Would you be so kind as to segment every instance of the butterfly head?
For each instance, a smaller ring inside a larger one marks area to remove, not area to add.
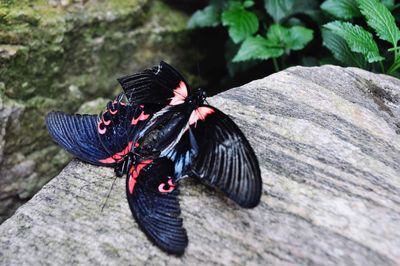
[[[194,90],[192,94],[189,98],[188,100],[189,104],[194,105],[192,106],[197,107],[203,104],[206,98],[206,93],[203,89],[199,88],[195,90]]]

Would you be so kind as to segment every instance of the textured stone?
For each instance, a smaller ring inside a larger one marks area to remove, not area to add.
[[[44,116],[51,108],[75,113],[83,103],[102,97],[109,98],[114,95],[117,84],[116,78],[124,74],[131,73],[145,68],[164,59],[185,70],[195,63],[185,58],[198,58],[198,51],[191,41],[190,34],[186,29],[187,15],[158,1],[148,0],[106,0],[8,0],[0,2],[0,168],[0,223],[11,214],[18,206],[35,193],[69,161],[70,157],[58,150],[47,135],[44,123]]]
[[[233,117],[253,146],[260,160],[263,182],[263,195],[260,205],[250,210],[240,208],[217,193],[190,179],[183,182],[180,196],[183,220],[189,236],[189,247],[182,258],[166,255],[148,241],[131,216],[124,192],[125,179],[118,179],[103,213],[101,208],[113,180],[113,169],[96,167],[74,160],[13,216],[0,226],[0,265],[80,264],[121,265],[271,265],[394,265],[400,263],[400,139],[399,133],[400,81],[391,77],[369,73],[358,69],[325,66],[316,68],[295,67],[231,90],[210,99],[208,101]]]

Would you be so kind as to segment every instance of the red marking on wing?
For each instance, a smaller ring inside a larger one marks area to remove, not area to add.
[[[199,107],[192,112],[189,119],[189,125],[197,124],[198,119],[199,120],[203,120],[204,121],[207,116],[215,112],[212,108],[206,107]]]
[[[188,91],[186,85],[183,81],[180,81],[180,82],[177,88],[175,88],[173,92],[174,94],[175,95],[171,98],[170,105],[176,105],[184,103],[185,100],[188,95]]]
[[[164,193],[168,193],[174,190],[175,186],[175,184],[173,184],[172,179],[169,179],[168,182],[169,187],[168,189],[164,189],[165,185],[166,185],[165,183],[161,183],[158,187],[159,192]]]
[[[115,104],[119,103],[120,105],[124,106],[127,104],[123,102],[121,102],[123,101],[119,102],[116,100],[115,100],[111,103]]]
[[[115,111],[111,110],[107,110],[113,115],[115,115],[118,111],[118,109],[114,110]]]
[[[132,166],[129,172],[130,175],[128,183],[128,187],[130,194],[132,194],[135,186],[137,177],[139,176],[140,172],[144,167],[153,162],[153,160],[143,160],[145,161],[141,161],[136,167],[134,166]]]
[[[111,122],[111,120],[106,121],[106,119],[105,121],[103,117],[102,122],[103,120],[104,125],[108,126]]]
[[[142,111],[140,115],[138,116],[140,117],[134,118],[132,119],[131,123],[132,125],[136,125],[139,121],[143,121],[149,118],[150,115],[148,114],[144,114],[144,111]]]
[[[101,124],[103,124],[103,120],[99,120],[101,121],[98,121],[97,126],[99,134],[105,134],[106,132],[106,128],[104,127],[105,128],[101,128]]]
[[[134,146],[137,147],[136,144],[138,143],[133,144],[133,141],[130,141],[126,147],[121,151],[105,159],[103,159],[99,160],[99,162],[107,164],[110,164],[115,163],[121,161],[124,157],[125,156],[129,153],[132,147],[132,145],[136,145]]]

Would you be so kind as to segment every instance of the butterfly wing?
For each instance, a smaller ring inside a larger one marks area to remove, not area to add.
[[[118,79],[118,80],[126,94],[128,98],[129,102],[139,104],[157,104],[162,106],[171,105],[175,105],[183,103],[189,92],[189,88],[188,84],[179,72],[174,68],[165,62],[161,61],[160,64],[153,67],[142,72],[122,77]]]
[[[202,106],[193,111],[189,119],[189,128],[175,148],[175,157],[171,158],[176,162],[180,162],[182,169],[175,170],[178,172],[195,175],[207,184],[220,190],[230,198],[243,207],[253,208],[260,202],[262,183],[260,170],[257,158],[253,150],[248,141],[235,123],[226,115],[214,107],[208,106]]]
[[[110,163],[116,163],[123,159],[132,149],[133,146],[137,146],[136,139],[137,141],[137,135],[152,115],[145,112],[142,106],[126,103],[122,100],[123,94],[121,94],[117,99],[108,103],[105,111],[101,114],[97,120],[97,132],[102,145],[109,155],[108,157],[101,160],[101,162]]]
[[[46,125],[49,132],[53,139],[57,143],[69,152],[80,159],[87,162],[98,165],[108,164],[106,163],[101,163],[100,160],[108,157],[108,154],[102,145],[97,133],[97,115],[71,115],[60,112],[50,112],[46,117]]]
[[[146,113],[142,106],[125,103],[122,98],[124,94],[120,94],[115,100],[108,103],[106,109],[100,116],[94,115],[70,115],[59,112],[52,112],[47,115],[46,119],[46,123],[49,133],[58,144],[77,157],[84,161],[98,165],[113,165],[122,159],[131,149],[135,142],[135,137],[146,123],[151,115]]]
[[[173,162],[164,157],[153,160],[145,160],[132,167],[129,173],[126,184],[127,197],[130,208],[134,217],[141,228],[150,239],[153,242],[162,249],[170,254],[182,255],[188,243],[186,232],[182,224],[182,220],[179,216],[180,212],[178,197],[179,192],[178,185],[173,182],[173,171],[174,167]]]

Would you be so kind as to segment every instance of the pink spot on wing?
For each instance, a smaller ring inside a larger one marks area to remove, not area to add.
[[[115,104],[119,104],[123,106],[124,106],[127,104],[121,101],[119,102],[116,100],[115,100],[112,102],[115,106]]]
[[[161,183],[158,187],[159,192],[164,193],[168,193],[174,190],[175,186],[175,184],[173,184],[172,179],[169,179],[168,182],[169,188],[167,189],[165,189],[166,184],[165,183]]]
[[[131,123],[132,125],[136,125],[139,121],[143,121],[149,118],[150,115],[148,114],[144,114],[144,111],[142,111],[140,115],[138,116],[140,117],[134,118],[132,119]]]
[[[193,125],[194,124],[196,125],[198,120],[205,120],[207,116],[215,112],[212,108],[202,106],[204,107],[199,107],[192,112],[189,119],[189,125]]]
[[[105,128],[101,128],[101,124],[104,122],[101,120],[99,122],[98,120],[97,126],[99,134],[105,134],[106,132],[106,128],[104,127]]]
[[[108,111],[113,115],[115,115],[118,111],[118,109],[114,110],[116,111],[110,110]]]
[[[110,164],[115,163],[121,161],[131,150],[133,144],[136,148],[137,147],[136,144],[138,143],[136,143],[134,144],[133,141],[130,141],[126,147],[122,150],[107,158],[99,160],[99,162],[107,164]]]
[[[188,91],[186,85],[183,81],[180,81],[180,82],[177,88],[175,88],[173,92],[174,94],[175,95],[171,98],[170,105],[176,105],[184,103],[185,100],[188,95]]]
[[[104,124],[104,125],[108,126],[111,122],[111,120],[106,120],[108,121],[104,120],[104,117],[102,120]]]
[[[130,194],[132,194],[136,183],[137,182],[136,180],[140,173],[140,172],[144,167],[153,162],[153,160],[143,160],[145,161],[141,161],[136,167],[134,166],[132,166],[129,172],[130,175],[128,183],[128,187]]]

